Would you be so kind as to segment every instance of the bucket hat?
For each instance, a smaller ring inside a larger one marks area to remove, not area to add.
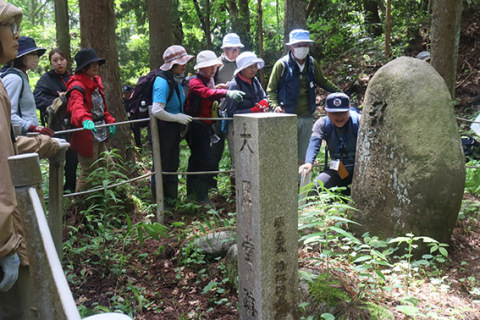
[[[290,32],[289,36],[289,40],[291,40],[286,44],[288,45],[292,45],[298,43],[314,43],[314,41],[309,38],[309,31],[307,30],[299,29],[295,29]]]
[[[75,73],[81,70],[88,65],[94,62],[98,62],[100,66],[101,65],[105,64],[105,59],[99,57],[95,50],[91,48],[83,48],[75,55],[75,59],[77,66],[76,70],[75,68]]]
[[[18,41],[19,45],[17,57],[15,58],[19,58],[23,56],[36,51],[39,57],[45,53],[47,49],[37,47],[34,39],[30,37],[21,36]]]
[[[242,53],[237,57],[236,61],[237,65],[237,69],[235,70],[233,75],[235,76],[240,72],[245,69],[254,64],[258,64],[258,69],[260,69],[264,67],[265,63],[263,59],[257,57],[255,53],[247,51]]]
[[[338,93],[333,93],[328,95],[326,99],[326,105],[325,110],[329,112],[344,112],[349,111],[349,98],[346,94],[337,92]]]
[[[218,65],[216,66],[220,66],[224,64],[219,60],[214,52],[209,50],[205,50],[198,53],[196,60],[197,62],[193,69],[197,70],[203,68]]]
[[[20,25],[21,21],[22,21],[23,13],[21,9],[9,3],[7,3],[2,0],[0,0],[0,23],[6,22],[8,20],[13,16],[17,25]]]
[[[188,55],[184,47],[179,45],[172,45],[166,49],[163,55],[164,64],[159,68],[164,71],[170,70],[175,64],[183,65],[189,62],[195,56],[191,55]]]
[[[240,41],[240,39],[238,35],[234,33],[229,33],[224,36],[222,45],[221,49],[228,48],[243,48],[244,46]]]

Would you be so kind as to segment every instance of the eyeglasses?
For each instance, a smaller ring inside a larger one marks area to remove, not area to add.
[[[234,48],[236,47],[231,48],[225,47],[227,48],[223,48],[228,51],[233,51],[240,52],[240,48]]]
[[[20,26],[15,22],[14,22],[10,24],[1,24],[0,26],[9,27],[10,27],[11,30],[13,34],[17,33],[20,34]]]

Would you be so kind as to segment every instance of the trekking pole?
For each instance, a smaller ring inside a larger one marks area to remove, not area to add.
[[[149,118],[145,118],[141,119],[138,119],[125,121],[112,123],[108,124],[98,125],[95,126],[95,128],[100,128],[112,126],[128,124],[133,123],[142,122],[146,122],[150,120]],[[81,128],[77,128],[64,130],[56,131],[55,130],[54,135],[58,135],[80,131],[86,130],[88,130],[82,127]]]

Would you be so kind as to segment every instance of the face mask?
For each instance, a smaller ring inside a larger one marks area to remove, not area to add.
[[[297,59],[301,60],[305,59],[309,52],[309,47],[297,47],[299,48],[294,48],[293,54]]]
[[[35,70],[38,66],[39,62],[39,58],[38,55],[34,54],[36,55],[29,55],[25,56],[23,62],[26,68],[30,70]]]
[[[179,75],[174,75],[174,79],[177,84],[182,84],[182,82],[183,82],[185,78],[185,74],[181,74]]]

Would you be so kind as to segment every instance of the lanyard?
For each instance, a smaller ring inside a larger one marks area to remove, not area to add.
[[[346,139],[348,132],[348,126],[347,128],[345,131],[345,133],[340,143],[335,149],[336,150],[334,156],[336,157],[339,152],[341,149]],[[338,139],[337,140],[337,136],[335,126],[333,129],[334,139],[335,144]],[[348,125],[348,123],[346,124]]]

